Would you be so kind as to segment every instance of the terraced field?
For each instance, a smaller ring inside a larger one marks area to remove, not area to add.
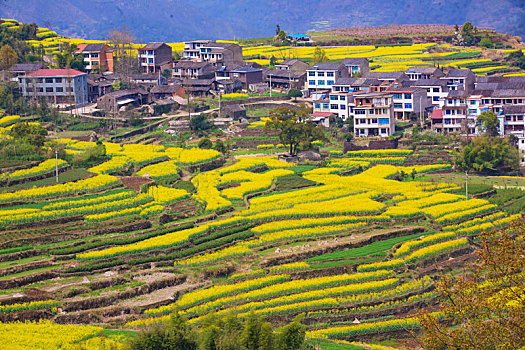
[[[168,148],[159,145],[117,144],[104,142],[108,160],[89,169],[93,177],[44,187],[13,190],[7,185],[0,194],[0,317],[3,334],[16,342],[15,334],[37,334],[44,347],[70,344],[82,338],[88,348],[119,347],[127,335],[107,330],[109,326],[119,329],[137,330],[168,319],[176,311],[198,326],[210,315],[236,314],[241,320],[254,313],[279,326],[303,313],[309,339],[348,341],[375,341],[392,338],[401,343],[408,337],[407,329],[417,330],[419,325],[414,316],[419,307],[435,304],[434,279],[439,273],[456,270],[471,259],[476,236],[484,230],[505,226],[522,215],[508,215],[502,201],[478,198],[465,199],[461,188],[454,184],[418,180],[422,174],[450,171],[449,164],[405,165],[412,150],[353,151],[341,157],[336,151],[324,165],[299,165],[268,157],[231,158],[223,165],[220,154],[212,150]],[[6,172],[1,178],[24,178],[30,182],[50,169],[44,162],[23,171]],[[68,153],[81,152],[96,144],[60,138]],[[125,186],[129,175],[147,180],[138,192]],[[40,318],[48,320],[40,324],[16,324],[16,320],[37,322]],[[215,164],[206,171],[197,171],[195,166]],[[64,324],[90,324],[83,327]]]

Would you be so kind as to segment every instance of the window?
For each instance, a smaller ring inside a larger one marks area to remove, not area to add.
[[[59,93],[63,92],[63,87],[57,87],[56,90],[56,92],[61,92]]]
[[[476,105],[476,101],[474,100],[469,100],[469,104],[472,105]]]
[[[345,101],[346,100],[346,96],[339,96],[339,98],[341,101]]]
[[[445,119],[445,124],[451,124],[451,119]]]
[[[338,105],[336,104],[331,104],[330,107],[330,109],[338,109]]]
[[[429,88],[426,89],[428,94],[429,93],[431,92],[431,89]]]
[[[371,121],[371,123],[376,124],[378,120],[376,118],[372,118]]]
[[[92,64],[94,66],[98,66],[99,64],[99,62],[97,61],[93,61]]]
[[[62,78],[55,78],[55,83],[62,83]]]
[[[475,114],[476,113],[476,109],[469,109],[468,112],[470,114]]]
[[[327,83],[327,85],[333,85],[334,83],[334,81],[332,80],[328,80]]]
[[[89,53],[84,53],[83,56],[85,58],[89,58]]]
[[[153,55],[154,53],[154,51],[152,50],[147,50],[147,55]]]
[[[318,85],[325,85],[325,81],[323,80],[318,80]]]
[[[330,95],[330,100],[338,100],[338,95]]]
[[[405,103],[404,105],[405,109],[412,109],[412,103]]]
[[[43,83],[43,78],[38,78],[37,81],[37,83]]]
[[[148,64],[153,64],[154,63],[153,58],[148,58]]]
[[[315,72],[313,71],[309,71],[308,74],[308,76],[313,77],[315,76]]]
[[[370,115],[376,114],[375,113],[374,109],[370,109],[369,112]]]
[[[361,109],[356,109],[355,111],[354,109],[354,114],[359,115],[365,115],[365,110]]]
[[[334,77],[334,72],[327,72],[326,75],[328,77]]]
[[[53,83],[53,78],[45,78],[45,82],[46,84]]]
[[[321,106],[321,104],[319,103],[315,103],[315,108],[320,108]]]
[[[379,118],[378,121],[379,119],[379,124],[389,124],[389,118]]]
[[[37,87],[37,92],[42,93],[43,93],[43,89],[44,88],[40,87],[38,89]]]
[[[345,110],[346,108],[346,106],[344,105],[340,105],[340,109]]]
[[[434,102],[438,102],[439,101],[439,97],[438,96],[434,96],[433,99]]]
[[[46,87],[46,93],[50,93],[54,92],[54,91],[53,87]]]
[[[405,93],[404,96],[405,99],[411,99],[412,98],[412,94],[410,93]]]
[[[445,112],[445,114],[449,115],[453,113],[450,112],[452,111],[447,109]]]
[[[99,54],[97,53],[92,53],[91,56],[93,58],[98,58],[99,56]]]
[[[355,122],[356,125],[360,124],[359,123],[359,119],[356,119]],[[523,144],[523,141],[522,142]]]
[[[402,94],[398,93],[394,93],[393,96],[394,99],[402,99]]]
[[[324,77],[325,75],[325,73],[323,72],[318,72],[318,75],[316,76],[320,77]]]
[[[329,109],[329,104],[327,103],[323,103],[323,109]]]
[[[403,108],[403,107],[402,103],[394,103],[394,108],[398,108],[397,109]]]
[[[315,80],[309,80],[309,85],[315,85]]]
[[[440,88],[433,88],[433,92],[435,93],[439,93],[440,92]]]

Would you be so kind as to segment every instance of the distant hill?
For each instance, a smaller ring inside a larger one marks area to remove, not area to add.
[[[276,24],[288,32],[303,32],[314,29],[360,26],[372,26],[390,24],[461,24],[468,20],[481,27],[491,27],[501,32],[525,37],[525,1],[521,0],[359,0],[290,0],[286,1],[234,0],[227,1],[205,0],[89,0],[0,0],[0,18],[13,18],[25,22],[36,22],[41,26],[50,28],[70,37],[104,39],[109,29],[126,25],[143,42],[157,40],[172,42],[202,38],[217,39],[226,39],[273,36]]]

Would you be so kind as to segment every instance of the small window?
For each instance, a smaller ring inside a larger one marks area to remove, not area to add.
[[[405,108],[406,109],[412,109],[412,103],[406,103],[404,104]]]
[[[405,99],[411,99],[412,98],[412,94],[410,93],[405,93],[404,96]]]
[[[315,85],[315,82],[317,81],[313,80],[309,80],[309,85]]]
[[[310,77],[314,77],[315,76],[315,72],[313,71],[309,71],[308,74]]]
[[[338,95],[330,95],[330,100],[338,100]]]
[[[63,87],[57,87],[56,90],[56,92],[61,92],[59,93],[63,92]]]
[[[62,83],[62,78],[55,78],[55,83]]]
[[[325,81],[323,80],[318,80],[318,85],[325,85]]]
[[[334,77],[334,72],[327,72],[326,75],[328,77]]]
[[[53,83],[53,81],[54,83],[53,78],[45,78],[45,83],[48,84]]]
[[[53,87],[46,87],[46,93],[50,93],[54,92],[54,91]]]
[[[325,76],[325,72],[318,72],[318,75],[316,76],[320,77],[324,77]]]

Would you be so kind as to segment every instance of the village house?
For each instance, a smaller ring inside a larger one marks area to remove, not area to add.
[[[39,99],[43,97],[50,103],[54,105],[65,106],[82,106],[88,103],[87,73],[72,69],[40,69],[18,77],[19,84],[22,94],[26,98],[30,98]]]
[[[351,78],[352,77],[358,74],[361,74],[369,72],[369,60],[363,57],[357,57],[355,58],[347,58],[343,59],[343,63],[348,70],[348,74]]]
[[[269,86],[271,85],[272,88],[287,89],[293,88],[297,89],[301,89],[304,87],[306,80],[306,72],[302,72],[289,70],[273,70],[265,69],[263,73],[264,82]]]
[[[156,73],[161,72],[165,69],[171,69],[173,64],[172,55],[172,48],[164,43],[160,42],[151,42],[143,47],[138,49],[138,55],[139,65],[143,73]]]
[[[275,69],[278,70],[288,70],[292,71],[305,72],[309,68],[308,64],[304,62],[297,59],[287,59],[282,62],[278,63],[275,64]]]
[[[432,66],[418,66],[414,67],[411,67],[406,70],[405,73],[408,76],[409,80],[414,81],[418,80],[425,79],[439,78],[444,76],[443,72],[439,68]]]
[[[111,113],[116,113],[120,111],[124,107],[130,105],[136,107],[140,106],[149,102],[149,93],[141,88],[135,88],[133,89],[119,90],[107,94],[98,98],[97,103],[97,108],[105,111]]]
[[[255,68],[248,66],[241,66],[230,71],[229,74],[231,80],[240,80],[241,84],[243,90],[248,90],[250,84],[259,83],[263,81],[263,70],[260,68]]]
[[[187,78],[192,79],[209,79],[214,77],[216,69],[213,65],[207,62],[196,62],[189,60],[180,60],[175,63],[173,70],[173,77],[181,79]]]
[[[242,49],[239,45],[232,43],[222,43],[206,40],[193,41],[185,42],[185,47],[183,53],[184,58],[199,62],[200,61],[208,62],[217,67],[232,64],[239,64],[243,62]]]
[[[167,98],[176,96],[184,98],[185,97],[185,93],[184,89],[181,84],[175,84],[171,85],[160,85],[153,87],[150,91],[150,96],[152,100],[159,100]]]
[[[384,137],[391,136],[395,131],[395,123],[393,111],[393,95],[384,93],[361,93],[354,96],[355,106],[353,110],[354,126],[354,133],[356,137],[365,136],[379,136]]]
[[[78,44],[76,53],[80,53],[84,56],[84,61],[86,64],[85,69],[89,72],[100,73],[109,72],[113,72],[114,70],[113,52],[110,47],[106,44]]]
[[[18,82],[18,78],[21,77],[25,76],[29,73],[42,69],[46,69],[47,67],[42,63],[17,63],[10,68],[8,72],[9,72],[10,80],[16,82]]]
[[[309,93],[318,92],[320,89],[326,91],[331,89],[331,86],[335,84],[336,80],[340,78],[345,78],[349,77],[348,71],[343,63],[316,63],[310,67],[307,71],[307,89],[311,92]]]
[[[422,120],[426,114],[426,109],[431,106],[431,104],[425,89],[415,88],[391,88],[386,91],[393,96],[393,103],[394,117],[399,120],[409,120],[411,119]]]

